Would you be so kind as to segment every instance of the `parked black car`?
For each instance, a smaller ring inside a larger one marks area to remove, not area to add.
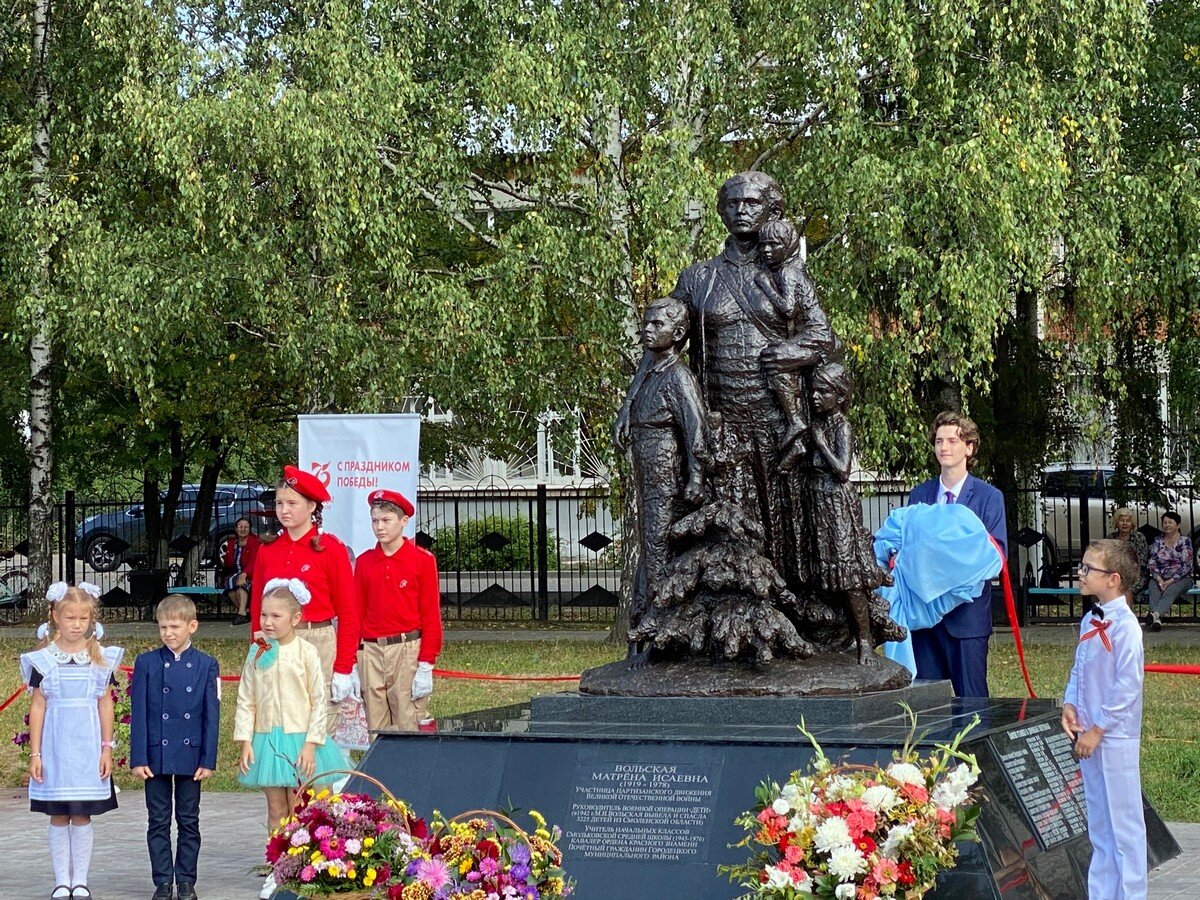
[[[147,552],[143,504],[136,504],[125,509],[106,512],[87,517],[75,530],[74,555],[96,572],[112,572],[124,562],[135,562]],[[236,521],[243,516],[250,519],[255,534],[273,533],[274,514],[274,491],[257,482],[244,482],[237,484],[222,484],[217,486],[203,559],[211,561],[225,540],[234,534]],[[170,539],[187,535],[190,531],[199,485],[189,484],[183,486]],[[126,547],[112,539],[119,539]]]

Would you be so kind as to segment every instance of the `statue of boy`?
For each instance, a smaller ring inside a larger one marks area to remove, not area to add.
[[[646,351],[617,419],[614,442],[619,453],[631,449],[635,490],[640,514],[640,556],[634,586],[630,626],[636,625],[654,600],[663,573],[669,560],[668,535],[671,525],[703,500],[705,470],[711,466],[708,430],[699,381],[680,355],[689,332],[689,311],[685,304],[669,296],[652,302],[646,310],[642,338]],[[631,643],[629,651],[631,657],[639,650]]]

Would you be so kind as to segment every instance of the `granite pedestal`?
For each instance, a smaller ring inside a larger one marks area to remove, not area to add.
[[[728,900],[741,892],[717,874],[716,866],[745,860],[748,851],[729,847],[744,835],[732,819],[753,805],[755,788],[763,779],[781,782],[812,759],[812,748],[795,727],[802,717],[830,757],[856,763],[887,762],[909,733],[900,700],[917,710],[922,747],[949,740],[978,713],[981,721],[964,748],[978,755],[986,798],[978,825],[982,843],[961,845],[958,867],[942,875],[932,898],[1083,899],[1090,854],[1079,771],[1060,727],[1057,703],[1043,700],[956,700],[945,681],[878,694],[822,698],[626,698],[563,693],[534,698],[530,704],[483,711],[440,721],[437,734],[380,733],[359,766],[427,815],[434,807],[449,815],[477,807],[535,809],[563,828],[565,867],[578,882],[577,899],[662,897]],[[1146,806],[1151,867],[1178,854],[1180,849],[1152,808]]]

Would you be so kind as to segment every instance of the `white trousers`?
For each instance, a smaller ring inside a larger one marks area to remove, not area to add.
[[[1088,900],[1147,900],[1147,842],[1140,779],[1140,739],[1104,737],[1091,757],[1080,761],[1085,793],[1092,856],[1088,874]]]

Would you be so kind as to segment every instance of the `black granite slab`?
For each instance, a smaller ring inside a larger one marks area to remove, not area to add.
[[[477,807],[537,809],[566,832],[562,843],[567,870],[578,880],[577,900],[617,897],[728,900],[740,893],[716,874],[716,866],[743,860],[747,851],[730,847],[743,836],[732,820],[753,803],[755,786],[765,778],[780,782],[812,760],[812,749],[795,727],[798,708],[772,698],[691,698],[684,704],[565,694],[442,720],[436,734],[379,733],[359,766],[426,814],[436,807],[448,815]],[[961,845],[959,866],[943,875],[929,900],[973,898],[1032,900],[1085,897],[1090,845],[1072,815],[1074,799],[1061,797],[1079,769],[1057,751],[1053,736],[1061,713],[1056,702],[1043,700],[959,700],[950,698],[945,686],[918,685],[907,701],[918,707],[923,746],[950,739],[978,713],[981,721],[964,746],[980,760],[985,801],[979,825],[981,844]],[[818,698],[850,706],[806,706],[802,714],[828,755],[856,763],[887,762],[908,736],[908,724],[893,698]],[[1153,809],[1146,804],[1150,865],[1175,857],[1180,850]]]

